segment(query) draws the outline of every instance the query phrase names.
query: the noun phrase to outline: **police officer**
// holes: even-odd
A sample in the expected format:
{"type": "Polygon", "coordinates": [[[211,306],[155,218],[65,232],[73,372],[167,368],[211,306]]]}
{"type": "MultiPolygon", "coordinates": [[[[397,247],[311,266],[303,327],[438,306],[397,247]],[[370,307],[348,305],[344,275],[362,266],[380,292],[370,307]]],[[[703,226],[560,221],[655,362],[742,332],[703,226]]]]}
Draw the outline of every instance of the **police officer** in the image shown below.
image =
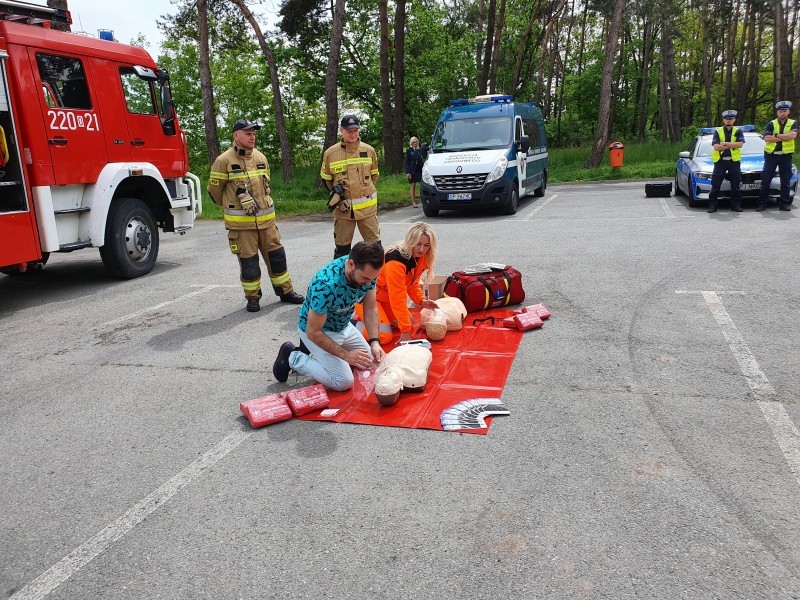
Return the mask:
{"type": "Polygon", "coordinates": [[[791,200],[789,193],[789,187],[792,171],[792,157],[795,147],[795,141],[798,131],[797,121],[788,118],[792,103],[784,100],[775,104],[777,118],[766,125],[763,136],[766,143],[764,151],[764,166],[759,197],[756,210],[760,212],[765,210],[770,190],[770,185],[777,167],[779,172],[780,180],[780,188],[779,209],[783,211],[790,211],[791,200]]]}
{"type": "Polygon", "coordinates": [[[342,141],[328,148],[324,154],[320,175],[330,193],[330,197],[328,206],[334,217],[335,259],[349,254],[356,224],[363,239],[368,242],[380,241],[380,231],[377,215],[377,194],[375,185],[379,176],[376,153],[373,147],[361,141],[359,134],[360,126],[358,118],[354,115],[345,115],[340,122],[340,130],[342,141]]]}
{"type": "Polygon", "coordinates": [[[231,252],[237,257],[240,267],[240,277],[247,303],[246,311],[255,312],[260,311],[261,285],[261,272],[258,254],[260,250],[266,262],[273,289],[283,303],[301,304],[305,298],[294,291],[287,267],[286,256],[275,220],[275,210],[269,187],[270,171],[266,157],[255,148],[256,132],[262,127],[258,124],[241,118],[233,124],[233,145],[215,160],[212,166],[207,191],[214,202],[222,207],[231,252]]]}
{"type": "Polygon", "coordinates": [[[714,168],[712,179],[712,187],[709,196],[708,213],[713,213],[717,211],[719,190],[726,175],[730,182],[731,192],[731,210],[735,212],[742,212],[740,187],[741,179],[741,170],[740,166],[741,154],[741,148],[744,143],[744,136],[742,131],[734,125],[738,112],[734,110],[727,110],[722,113],[724,126],[715,130],[712,139],[714,168]]]}

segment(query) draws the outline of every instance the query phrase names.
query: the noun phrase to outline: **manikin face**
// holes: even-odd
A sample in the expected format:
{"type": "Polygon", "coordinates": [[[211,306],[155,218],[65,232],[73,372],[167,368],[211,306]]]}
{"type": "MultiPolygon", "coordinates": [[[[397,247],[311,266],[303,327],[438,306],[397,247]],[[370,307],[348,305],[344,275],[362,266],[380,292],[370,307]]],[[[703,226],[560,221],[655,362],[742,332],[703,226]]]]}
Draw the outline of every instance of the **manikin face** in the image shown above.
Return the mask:
{"type": "Polygon", "coordinates": [[[419,242],[415,245],[412,251],[414,258],[419,258],[425,255],[430,249],[430,239],[428,235],[422,234],[420,238],[419,242]]]}
{"type": "Polygon", "coordinates": [[[357,141],[359,136],[359,128],[347,129],[340,127],[340,132],[345,143],[353,143],[357,141]]]}
{"type": "Polygon", "coordinates": [[[349,285],[356,287],[367,285],[374,282],[377,278],[380,272],[380,269],[376,269],[368,264],[356,269],[355,262],[349,258],[346,263],[345,273],[345,277],[349,285]]]}
{"type": "Polygon", "coordinates": [[[239,130],[234,132],[233,135],[235,143],[242,148],[247,149],[254,149],[256,138],[256,131],[252,129],[250,130],[239,130]]]}

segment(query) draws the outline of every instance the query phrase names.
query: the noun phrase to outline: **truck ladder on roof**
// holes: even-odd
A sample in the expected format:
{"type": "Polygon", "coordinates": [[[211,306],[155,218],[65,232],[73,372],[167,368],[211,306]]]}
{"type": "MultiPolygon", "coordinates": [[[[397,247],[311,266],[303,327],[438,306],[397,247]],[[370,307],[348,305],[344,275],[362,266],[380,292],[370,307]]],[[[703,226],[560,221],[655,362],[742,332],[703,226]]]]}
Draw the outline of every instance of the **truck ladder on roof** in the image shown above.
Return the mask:
{"type": "Polygon", "coordinates": [[[32,24],[40,24],[45,21],[64,23],[71,24],[72,22],[69,11],[62,10],[15,0],[0,0],[0,20],[17,21],[22,21],[32,24]]]}

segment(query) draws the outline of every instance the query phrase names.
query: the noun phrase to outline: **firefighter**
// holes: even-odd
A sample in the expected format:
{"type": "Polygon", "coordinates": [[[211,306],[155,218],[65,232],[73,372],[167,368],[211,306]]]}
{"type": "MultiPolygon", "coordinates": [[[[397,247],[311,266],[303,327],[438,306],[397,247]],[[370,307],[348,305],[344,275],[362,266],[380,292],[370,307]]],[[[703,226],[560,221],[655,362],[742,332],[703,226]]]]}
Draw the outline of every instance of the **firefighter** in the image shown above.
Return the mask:
{"type": "Polygon", "coordinates": [[[724,126],[719,128],[715,129],[712,139],[714,169],[712,179],[712,187],[710,192],[707,213],[717,212],[719,192],[723,181],[726,177],[730,180],[731,203],[731,211],[736,212],[742,212],[740,187],[741,179],[741,148],[745,142],[742,130],[734,126],[738,112],[734,110],[724,110],[722,114],[724,126]]]}
{"type": "Polygon", "coordinates": [[[286,256],[275,220],[275,210],[269,187],[269,167],[266,157],[255,148],[256,131],[262,128],[259,124],[240,118],[233,124],[233,145],[217,158],[212,166],[207,191],[214,202],[222,207],[231,252],[237,257],[240,267],[240,277],[247,303],[247,311],[256,312],[260,311],[261,285],[261,273],[258,252],[264,257],[273,289],[282,302],[301,305],[305,298],[293,290],[291,279],[288,272],[286,256]]]}
{"type": "Polygon", "coordinates": [[[775,104],[777,118],[766,125],[762,139],[766,142],[764,150],[764,167],[762,173],[761,188],[756,210],[760,212],[765,210],[770,191],[771,182],[777,168],[779,172],[780,186],[779,209],[783,211],[791,211],[790,182],[792,171],[792,157],[798,132],[798,122],[789,118],[790,109],[793,103],[783,100],[775,104]]]}
{"type": "Polygon", "coordinates": [[[380,241],[380,231],[377,215],[377,194],[375,185],[379,176],[376,152],[371,146],[361,141],[359,134],[360,126],[358,118],[354,115],[345,115],[340,122],[340,130],[342,141],[328,148],[324,153],[320,175],[330,193],[328,207],[333,213],[334,219],[335,259],[349,254],[356,225],[365,242],[380,241]]]}

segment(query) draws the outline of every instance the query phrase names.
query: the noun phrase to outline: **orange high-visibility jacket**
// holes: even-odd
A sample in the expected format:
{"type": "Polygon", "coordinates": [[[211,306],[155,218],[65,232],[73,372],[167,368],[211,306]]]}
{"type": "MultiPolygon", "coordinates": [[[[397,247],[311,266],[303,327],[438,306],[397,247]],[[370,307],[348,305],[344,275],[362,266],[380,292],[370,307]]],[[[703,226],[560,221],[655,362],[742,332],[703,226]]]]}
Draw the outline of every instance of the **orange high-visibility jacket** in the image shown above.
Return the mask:
{"type": "Polygon", "coordinates": [[[389,317],[397,320],[397,325],[401,332],[411,331],[411,318],[406,300],[407,295],[419,306],[424,299],[423,291],[419,283],[421,275],[429,267],[426,254],[417,259],[412,256],[407,259],[396,249],[390,249],[385,256],[385,263],[379,274],[376,285],[376,300],[383,305],[384,309],[389,317]]]}

